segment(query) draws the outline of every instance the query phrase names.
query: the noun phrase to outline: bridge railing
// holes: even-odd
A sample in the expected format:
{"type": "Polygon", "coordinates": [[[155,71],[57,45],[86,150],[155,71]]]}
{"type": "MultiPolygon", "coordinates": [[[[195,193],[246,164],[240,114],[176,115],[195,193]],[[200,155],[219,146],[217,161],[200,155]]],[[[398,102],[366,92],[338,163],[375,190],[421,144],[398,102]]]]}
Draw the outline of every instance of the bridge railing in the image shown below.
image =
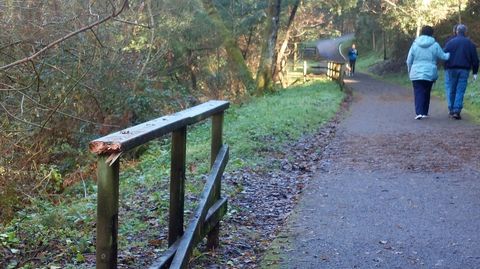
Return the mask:
{"type": "Polygon", "coordinates": [[[344,83],[344,63],[341,63],[332,61],[328,61],[327,66],[327,77],[338,82],[343,89],[344,83]]]}
{"type": "Polygon", "coordinates": [[[169,248],[160,259],[155,262],[150,268],[186,268],[193,248],[200,241],[207,235],[207,246],[211,248],[218,246],[219,242],[219,222],[227,210],[227,199],[221,197],[221,178],[229,157],[228,146],[222,144],[224,111],[230,106],[228,101],[210,101],[168,116],[161,117],[91,141],[89,145],[90,151],[98,156],[97,169],[97,181],[98,189],[97,197],[96,250],[96,268],[117,268],[118,235],[119,184],[120,158],[121,154],[150,141],[168,134],[172,133],[171,154],[170,193],[168,239],[169,248]],[[184,231],[184,208],[186,157],[186,148],[187,126],[201,121],[211,117],[212,128],[211,141],[211,169],[197,208],[187,228],[184,231]]]}

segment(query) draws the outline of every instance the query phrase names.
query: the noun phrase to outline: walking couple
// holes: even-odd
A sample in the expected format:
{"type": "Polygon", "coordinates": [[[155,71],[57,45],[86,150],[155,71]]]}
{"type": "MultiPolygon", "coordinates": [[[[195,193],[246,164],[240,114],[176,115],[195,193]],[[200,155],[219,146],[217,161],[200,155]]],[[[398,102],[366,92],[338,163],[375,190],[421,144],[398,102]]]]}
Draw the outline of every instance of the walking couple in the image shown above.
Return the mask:
{"type": "Polygon", "coordinates": [[[461,119],[461,111],[463,107],[463,99],[467,86],[470,70],[472,70],[474,80],[476,80],[479,67],[479,61],[475,45],[470,39],[466,37],[467,27],[462,24],[458,24],[454,29],[454,35],[447,42],[443,50],[433,37],[434,29],[430,26],[424,26],[421,30],[420,36],[416,38],[411,47],[406,61],[410,79],[413,85],[415,104],[415,110],[416,114],[415,119],[419,120],[428,117],[431,90],[434,82],[438,79],[437,64],[437,60],[445,60],[445,90],[447,103],[450,117],[457,120],[461,119]]]}

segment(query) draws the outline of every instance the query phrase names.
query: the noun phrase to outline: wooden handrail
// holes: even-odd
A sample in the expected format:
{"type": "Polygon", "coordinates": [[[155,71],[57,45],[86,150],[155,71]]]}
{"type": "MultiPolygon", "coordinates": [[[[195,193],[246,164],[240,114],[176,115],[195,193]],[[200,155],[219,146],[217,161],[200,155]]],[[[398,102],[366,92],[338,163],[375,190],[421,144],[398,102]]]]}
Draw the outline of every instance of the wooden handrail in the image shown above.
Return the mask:
{"type": "Polygon", "coordinates": [[[192,247],[207,235],[207,246],[211,248],[219,246],[219,222],[226,213],[227,209],[227,200],[221,197],[221,178],[228,159],[228,146],[224,145],[222,140],[224,112],[229,106],[229,101],[219,101],[213,100],[177,113],[152,120],[94,140],[90,142],[89,147],[90,151],[98,156],[97,167],[97,183],[98,187],[97,204],[96,269],[117,268],[117,252],[119,192],[119,158],[122,153],[167,134],[172,133],[171,171],[170,176],[170,188],[169,229],[168,236],[169,248],[161,259],[153,264],[150,268],[186,268],[192,247]],[[190,224],[184,234],[183,225],[185,185],[186,147],[187,126],[212,117],[211,163],[211,172],[201,197],[199,206],[190,224]]]}
{"type": "Polygon", "coordinates": [[[225,101],[218,101],[214,100],[182,111],[174,114],[161,117],[108,135],[90,142],[89,147],[91,152],[98,155],[101,154],[113,154],[130,150],[151,140],[162,136],[171,132],[181,127],[193,124],[209,117],[219,112],[226,110],[229,106],[229,102],[225,101]]]}
{"type": "Polygon", "coordinates": [[[344,70],[344,63],[329,61],[327,64],[327,77],[338,82],[338,83],[342,88],[343,90],[344,82],[344,74],[343,76],[344,70]]]}

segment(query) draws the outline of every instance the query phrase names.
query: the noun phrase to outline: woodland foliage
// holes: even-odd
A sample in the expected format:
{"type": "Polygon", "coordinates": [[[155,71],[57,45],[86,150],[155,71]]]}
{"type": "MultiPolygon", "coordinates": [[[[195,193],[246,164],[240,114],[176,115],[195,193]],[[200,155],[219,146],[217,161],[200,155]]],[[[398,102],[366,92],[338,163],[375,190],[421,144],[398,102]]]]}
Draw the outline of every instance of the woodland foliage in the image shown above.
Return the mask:
{"type": "Polygon", "coordinates": [[[95,137],[212,99],[244,100],[253,92],[264,94],[264,89],[255,90],[254,75],[262,70],[273,79],[269,86],[273,91],[278,85],[276,72],[282,69],[276,66],[293,58],[294,44],[355,32],[361,50],[389,50],[389,56],[401,58],[418,26],[425,23],[436,24],[447,21],[448,30],[462,10],[465,21],[479,10],[476,1],[412,1],[344,0],[340,1],[286,0],[163,0],[58,1],[6,0],[0,2],[0,141],[0,219],[7,220],[33,197],[40,196],[55,199],[69,186],[92,178],[92,156],[86,153],[86,144],[95,137]],[[278,60],[276,54],[286,39],[286,45],[278,60]],[[266,30],[273,18],[278,20],[276,26],[266,30]],[[261,48],[268,48],[268,60],[261,48]],[[275,12],[268,12],[271,6],[278,8],[275,12]]]}
{"type": "MultiPolygon", "coordinates": [[[[354,33],[361,58],[368,50],[383,51],[384,58],[396,61],[398,69],[403,68],[407,50],[420,26],[427,24],[433,25],[440,44],[451,32],[452,26],[461,21],[469,26],[471,38],[480,45],[478,18],[480,3],[472,0],[418,0],[412,1],[390,0],[303,0],[111,0],[107,1],[5,0],[0,2],[0,129],[0,222],[14,230],[20,227],[34,227],[22,236],[32,242],[22,242],[24,248],[39,243],[28,235],[63,227],[65,197],[75,191],[79,197],[96,192],[92,184],[84,184],[94,178],[94,157],[87,153],[87,143],[95,138],[132,125],[186,108],[210,99],[227,99],[233,102],[242,102],[254,93],[261,94],[279,89],[280,71],[290,63],[302,43],[354,33]],[[42,226],[32,225],[27,221],[20,225],[7,223],[17,214],[17,219],[36,221],[36,217],[19,210],[30,204],[49,212],[42,226]],[[265,74],[269,83],[254,83],[265,74]]],[[[80,212],[73,222],[76,229],[67,230],[69,235],[80,234],[87,239],[84,243],[65,241],[73,247],[85,245],[85,251],[92,245],[90,232],[94,207],[89,196],[85,207],[72,210],[80,212]],[[86,227],[80,233],[78,226],[86,227]]],[[[20,243],[14,233],[1,232],[0,241],[15,245],[20,243]]],[[[58,235],[53,231],[46,231],[45,244],[53,244],[58,235]]],[[[250,134],[250,123],[241,129],[250,134]]],[[[279,137],[276,133],[260,137],[279,137]]],[[[139,150],[128,157],[137,157],[139,150]]],[[[75,249],[72,253],[80,253],[84,250],[75,249]]],[[[272,119],[269,124],[278,125],[272,119]]]]}
{"type": "MultiPolygon", "coordinates": [[[[86,144],[95,137],[169,113],[174,112],[212,98],[218,99],[241,100],[248,97],[254,86],[249,80],[258,68],[260,49],[265,42],[262,38],[267,14],[268,1],[240,0],[236,1],[184,0],[152,1],[148,0],[76,1],[1,1],[0,24],[3,30],[0,34],[0,160],[0,219],[7,220],[33,197],[41,196],[55,200],[65,189],[78,182],[90,179],[94,170],[92,156],[86,153],[86,144]]],[[[321,21],[321,16],[315,16],[306,3],[304,11],[312,20],[321,21]]],[[[282,1],[282,21],[291,5],[290,1],[282,1]]],[[[299,21],[293,39],[300,39],[304,28],[299,21]]],[[[316,25],[306,25],[313,29],[316,25]]]]}
{"type": "Polygon", "coordinates": [[[385,1],[371,0],[357,1],[358,15],[356,25],[356,37],[360,47],[367,48],[377,51],[384,50],[384,59],[390,58],[394,61],[404,62],[409,47],[414,38],[418,35],[422,26],[426,25],[430,25],[434,27],[435,31],[434,35],[441,45],[452,33],[452,26],[459,23],[465,23],[471,26],[470,36],[474,39],[478,39],[478,32],[474,29],[478,29],[478,21],[473,20],[479,13],[479,6],[478,1],[466,0],[450,0],[446,1],[440,0],[423,0],[407,1],[391,0],[385,1]]]}

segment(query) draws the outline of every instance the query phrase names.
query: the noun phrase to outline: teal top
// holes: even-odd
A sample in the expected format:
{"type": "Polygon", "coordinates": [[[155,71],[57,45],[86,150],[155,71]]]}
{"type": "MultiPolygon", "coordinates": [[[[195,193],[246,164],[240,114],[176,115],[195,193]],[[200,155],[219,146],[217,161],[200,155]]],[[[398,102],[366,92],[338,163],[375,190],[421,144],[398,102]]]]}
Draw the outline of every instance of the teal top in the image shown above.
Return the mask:
{"type": "Polygon", "coordinates": [[[437,60],[448,60],[450,55],[449,53],[445,53],[440,46],[432,36],[422,35],[415,39],[415,40],[410,48],[407,59],[406,63],[408,68],[409,76],[410,80],[421,80],[436,81],[438,78],[437,64],[437,60]]]}

